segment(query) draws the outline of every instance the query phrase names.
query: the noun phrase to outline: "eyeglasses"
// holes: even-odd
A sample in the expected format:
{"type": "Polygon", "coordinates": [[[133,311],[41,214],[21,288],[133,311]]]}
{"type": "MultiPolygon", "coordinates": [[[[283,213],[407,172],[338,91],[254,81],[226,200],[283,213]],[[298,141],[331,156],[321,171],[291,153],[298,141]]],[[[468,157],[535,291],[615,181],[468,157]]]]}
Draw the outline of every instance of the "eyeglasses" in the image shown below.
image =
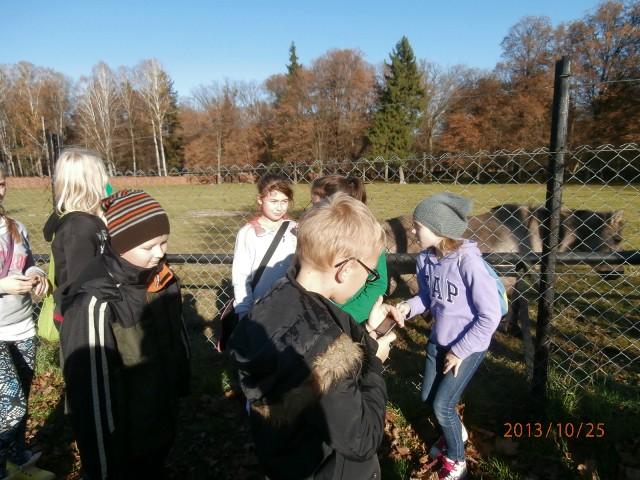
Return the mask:
{"type": "Polygon", "coordinates": [[[347,263],[352,260],[354,260],[358,263],[367,271],[368,275],[365,283],[372,283],[378,281],[380,278],[380,273],[376,269],[372,269],[365,264],[360,260],[354,257],[350,257],[334,265],[334,268],[339,268],[347,263]]]}

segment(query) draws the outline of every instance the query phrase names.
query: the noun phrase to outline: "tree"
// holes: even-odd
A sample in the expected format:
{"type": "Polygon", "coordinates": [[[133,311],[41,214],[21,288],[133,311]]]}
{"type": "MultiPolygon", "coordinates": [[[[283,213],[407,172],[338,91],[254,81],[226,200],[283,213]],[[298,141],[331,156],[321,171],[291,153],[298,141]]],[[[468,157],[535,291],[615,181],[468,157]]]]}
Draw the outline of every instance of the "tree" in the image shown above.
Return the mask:
{"type": "Polygon", "coordinates": [[[119,114],[121,107],[121,102],[115,77],[111,69],[105,63],[101,62],[92,68],[92,77],[81,79],[81,93],[78,100],[78,123],[81,129],[84,142],[90,147],[100,152],[104,157],[110,174],[113,175],[115,170],[115,162],[113,149],[115,133],[119,125],[119,114]]]}
{"type": "Polygon", "coordinates": [[[158,175],[168,175],[167,167],[166,154],[164,145],[166,129],[165,122],[168,114],[171,109],[171,89],[172,87],[169,75],[164,71],[159,61],[155,59],[150,59],[142,62],[136,69],[136,82],[140,93],[145,102],[150,122],[151,122],[153,139],[156,155],[156,163],[158,175]]]}
{"type": "Polygon", "coordinates": [[[135,133],[137,121],[139,115],[138,100],[139,95],[134,88],[133,72],[129,69],[125,67],[121,67],[118,72],[118,89],[121,101],[131,145],[131,149],[132,171],[135,176],[137,173],[138,167],[136,155],[136,142],[135,133]]]}
{"type": "Polygon", "coordinates": [[[168,78],[169,92],[169,105],[164,123],[165,127],[164,133],[165,137],[164,145],[168,167],[180,169],[184,166],[184,147],[182,133],[178,111],[178,98],[172,80],[168,78]]]}
{"type": "Polygon", "coordinates": [[[434,149],[434,140],[437,134],[441,132],[447,114],[451,107],[457,93],[462,86],[467,69],[462,66],[456,66],[444,69],[436,64],[423,61],[420,66],[424,83],[425,96],[424,101],[424,111],[416,144],[419,148],[432,154],[434,149]]]}
{"type": "Polygon", "coordinates": [[[572,60],[572,71],[576,81],[577,120],[574,131],[578,141],[588,143],[595,141],[602,142],[622,142],[637,138],[640,134],[638,114],[638,104],[637,87],[628,81],[637,78],[640,72],[640,0],[630,2],[606,1],[599,5],[596,11],[580,20],[570,23],[567,29],[567,42],[572,60]]]}
{"type": "Polygon", "coordinates": [[[477,72],[469,74],[462,87],[455,93],[455,99],[445,119],[439,141],[440,148],[446,151],[460,151],[475,152],[479,150],[493,151],[503,149],[536,148],[547,145],[549,136],[551,98],[553,90],[545,87],[544,76],[537,76],[525,81],[504,83],[496,73],[477,72]],[[535,79],[542,83],[533,83],[535,79]]]}
{"type": "Polygon", "coordinates": [[[310,93],[311,73],[298,62],[295,45],[291,47],[287,75],[280,74],[269,77],[265,82],[264,86],[269,96],[274,109],[273,117],[267,117],[271,121],[266,128],[271,146],[269,159],[277,161],[304,162],[314,158],[314,145],[318,143],[315,135],[312,117],[310,93]]]}
{"type": "Polygon", "coordinates": [[[297,55],[296,50],[295,42],[291,42],[289,50],[289,63],[287,66],[288,77],[290,78],[294,76],[302,66],[299,64],[297,55]]]}
{"type": "Polygon", "coordinates": [[[239,111],[237,105],[238,90],[235,85],[227,81],[223,84],[213,83],[208,86],[201,86],[194,91],[193,97],[197,105],[207,118],[206,125],[206,137],[213,138],[213,148],[215,152],[216,164],[218,175],[218,182],[221,182],[220,172],[223,159],[231,160],[227,154],[231,146],[229,143],[234,131],[238,128],[239,111]]]}
{"type": "Polygon", "coordinates": [[[550,71],[553,64],[553,53],[555,49],[555,39],[554,30],[548,17],[544,16],[526,16],[510,28],[509,32],[501,42],[503,63],[499,64],[496,69],[505,71],[508,80],[515,80],[532,77],[550,71]]]}
{"type": "Polygon", "coordinates": [[[322,145],[317,145],[317,157],[320,161],[354,159],[361,156],[366,144],[366,131],[370,123],[370,116],[375,100],[374,92],[375,78],[374,68],[364,60],[363,55],[360,51],[349,49],[342,50],[331,50],[313,62],[311,70],[310,97],[312,115],[316,140],[322,140],[322,145]]]}
{"type": "Polygon", "coordinates": [[[417,130],[423,113],[425,92],[423,81],[420,74],[413,51],[406,37],[402,37],[390,55],[390,63],[385,65],[383,83],[379,88],[378,104],[368,136],[372,155],[388,157],[394,155],[400,158],[405,158],[412,154],[417,130]]]}

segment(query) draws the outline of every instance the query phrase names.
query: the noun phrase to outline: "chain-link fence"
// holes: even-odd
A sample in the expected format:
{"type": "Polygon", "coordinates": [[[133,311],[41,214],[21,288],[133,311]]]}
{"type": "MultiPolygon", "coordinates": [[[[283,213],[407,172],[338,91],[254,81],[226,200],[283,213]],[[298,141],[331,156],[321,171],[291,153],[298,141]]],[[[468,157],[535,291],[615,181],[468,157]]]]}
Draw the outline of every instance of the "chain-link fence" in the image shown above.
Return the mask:
{"type": "MultiPolygon", "coordinates": [[[[550,154],[546,148],[533,151],[507,151],[425,156],[415,159],[369,160],[300,164],[279,164],[170,172],[168,177],[156,177],[153,172],[124,172],[111,180],[115,188],[143,188],[160,201],[170,215],[172,229],[169,252],[182,282],[188,318],[209,336],[216,312],[232,294],[230,272],[235,236],[240,227],[256,213],[256,189],[253,183],[266,172],[282,173],[294,183],[294,201],[290,216],[297,219],[310,202],[309,183],[318,176],[333,174],[357,176],[366,183],[369,207],[387,228],[389,253],[418,252],[418,247],[410,232],[410,212],[423,197],[447,190],[475,199],[468,236],[478,241],[490,262],[499,265],[511,293],[510,302],[514,320],[522,334],[526,366],[532,368],[537,311],[539,259],[544,235],[546,181],[550,154]]],[[[556,287],[555,315],[551,327],[551,355],[553,368],[578,386],[604,376],[637,385],[640,377],[640,279],[637,252],[640,248],[640,145],[630,144],[621,146],[581,147],[566,153],[556,287]]],[[[25,223],[31,235],[32,248],[38,255],[50,252],[40,233],[52,206],[49,178],[10,178],[5,204],[8,214],[25,223]]],[[[406,295],[415,288],[412,262],[399,262],[390,254],[390,272],[395,296],[406,295]]]]}

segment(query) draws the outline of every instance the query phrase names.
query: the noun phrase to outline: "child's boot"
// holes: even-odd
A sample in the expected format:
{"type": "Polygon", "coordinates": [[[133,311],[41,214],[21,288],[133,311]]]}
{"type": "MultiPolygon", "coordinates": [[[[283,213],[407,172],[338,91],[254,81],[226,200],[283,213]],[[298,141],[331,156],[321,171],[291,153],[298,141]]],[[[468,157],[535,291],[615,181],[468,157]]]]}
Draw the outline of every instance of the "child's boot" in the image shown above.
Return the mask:
{"type": "MultiPolygon", "coordinates": [[[[444,436],[440,436],[440,437],[431,447],[429,454],[432,459],[434,459],[441,455],[446,455],[447,451],[446,444],[444,436]]],[[[469,436],[464,424],[461,423],[462,429],[461,436],[462,434],[462,439],[463,443],[467,443],[469,436]]]]}
{"type": "Polygon", "coordinates": [[[460,480],[466,478],[467,469],[465,460],[459,461],[455,461],[443,455],[442,460],[442,465],[438,473],[438,480],[460,480]]]}

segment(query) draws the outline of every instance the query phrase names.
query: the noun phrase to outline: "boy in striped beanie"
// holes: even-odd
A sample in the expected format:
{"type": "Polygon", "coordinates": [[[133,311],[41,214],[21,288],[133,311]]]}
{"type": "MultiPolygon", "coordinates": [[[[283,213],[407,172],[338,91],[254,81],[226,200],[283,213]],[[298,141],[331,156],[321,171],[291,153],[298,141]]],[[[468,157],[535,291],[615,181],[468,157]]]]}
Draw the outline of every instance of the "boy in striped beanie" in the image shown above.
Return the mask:
{"type": "Polygon", "coordinates": [[[61,329],[61,345],[64,356],[63,370],[72,423],[85,475],[89,478],[165,478],[164,463],[175,438],[179,397],[189,393],[189,347],[182,317],[182,305],[178,281],[164,261],[170,229],[168,215],[157,201],[141,190],[122,190],[106,198],[102,205],[112,244],[106,245],[102,256],[89,265],[74,284],[63,306],[64,319],[61,329]]]}
{"type": "Polygon", "coordinates": [[[124,253],[152,238],[163,235],[169,235],[170,231],[168,216],[160,204],[148,194],[141,190],[122,190],[106,198],[103,202],[103,208],[107,223],[113,249],[120,254],[124,253]]]}

